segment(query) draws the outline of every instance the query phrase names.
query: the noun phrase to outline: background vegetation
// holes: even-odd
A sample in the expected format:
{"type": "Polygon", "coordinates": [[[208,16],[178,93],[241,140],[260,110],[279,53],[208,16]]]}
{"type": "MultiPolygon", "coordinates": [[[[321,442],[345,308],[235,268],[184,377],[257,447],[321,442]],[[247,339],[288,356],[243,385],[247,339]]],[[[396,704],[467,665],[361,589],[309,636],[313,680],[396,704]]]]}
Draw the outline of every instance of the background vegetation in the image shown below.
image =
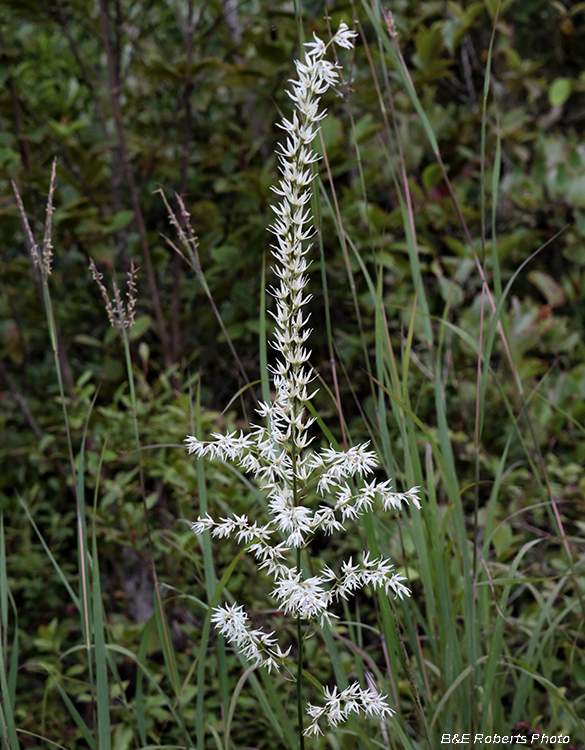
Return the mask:
{"type": "MultiPolygon", "coordinates": [[[[244,428],[264,385],[265,275],[270,283],[269,233],[279,112],[290,109],[285,87],[299,53],[299,28],[307,38],[353,18],[360,33],[339,98],[327,101],[316,209],[320,233],[311,278],[312,362],[322,379],[317,411],[339,445],[371,438],[396,486],[423,485],[423,513],[371,518],[364,537],[350,535],[340,547],[322,539],[324,561],[377,545],[406,570],[414,593],[411,602],[395,604],[364,596],[342,612],[342,626],[325,642],[318,636],[308,641],[308,667],[325,685],[331,676],[371,673],[400,713],[389,729],[353,726],[315,742],[315,747],[434,747],[446,731],[570,733],[572,745],[583,748],[585,707],[583,549],[585,482],[585,149],[581,138],[585,116],[585,3],[548,1],[392,2],[397,38],[390,38],[381,9],[374,4],[265,2],[76,0],[0,4],[0,425],[0,533],[0,731],[9,748],[295,747],[291,684],[251,673],[208,630],[207,605],[238,550],[234,544],[201,548],[186,523],[207,506],[215,512],[247,512],[256,502],[253,487],[221,466],[196,464],[180,445],[187,432],[244,428]],[[88,268],[90,258],[122,286],[132,258],[140,267],[135,325],[129,337],[130,380],[120,336],[111,326],[88,268]],[[53,157],[58,167],[52,220],[53,270],[47,280],[32,263],[11,180],[17,184],[37,241],[42,237],[53,157]],[[182,194],[198,239],[198,254],[189,266],[166,241],[178,242],[160,192],[182,194]],[[59,340],[60,394],[50,334],[59,340]],[[49,289],[55,321],[46,318],[49,289]]],[[[265,624],[287,630],[271,608],[264,581],[245,556],[231,574],[229,589],[265,624]]]]}

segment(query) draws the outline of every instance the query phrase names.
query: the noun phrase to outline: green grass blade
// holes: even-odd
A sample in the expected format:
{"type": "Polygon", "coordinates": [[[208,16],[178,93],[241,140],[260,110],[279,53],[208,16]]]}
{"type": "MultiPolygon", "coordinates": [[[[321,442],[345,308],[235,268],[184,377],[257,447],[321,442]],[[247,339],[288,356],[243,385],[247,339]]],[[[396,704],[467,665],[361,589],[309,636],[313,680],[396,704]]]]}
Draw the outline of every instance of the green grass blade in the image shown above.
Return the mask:
{"type": "Polygon", "coordinates": [[[261,272],[261,285],[260,302],[259,325],[259,347],[260,369],[262,399],[267,404],[270,400],[270,383],[268,367],[267,344],[267,330],[266,299],[267,295],[265,291],[266,287],[266,257],[263,253],[261,272]]]}
{"type": "Polygon", "coordinates": [[[3,633],[3,648],[7,649],[8,615],[8,579],[6,561],[6,549],[4,529],[4,521],[3,512],[0,510],[0,623],[3,633]]]}
{"type": "Polygon", "coordinates": [[[95,750],[95,740],[90,730],[72,701],[60,683],[58,675],[52,673],[52,683],[57,687],[62,699],[66,706],[69,713],[75,724],[81,732],[90,750],[95,750]]]}
{"type": "MultiPolygon", "coordinates": [[[[7,628],[7,605],[0,620],[0,730],[2,734],[0,738],[7,741],[9,750],[18,750],[20,746],[18,740],[14,714],[14,701],[11,695],[5,669],[6,657],[3,644],[7,642],[6,634],[7,628]]],[[[7,578],[4,560],[4,564],[0,570],[0,593],[2,600],[7,602],[8,598],[7,578]]],[[[4,550],[3,519],[0,527],[1,535],[0,542],[4,550]]]]}
{"type": "Polygon", "coordinates": [[[565,689],[557,687],[554,683],[541,675],[529,664],[522,660],[509,657],[507,663],[511,665],[523,675],[546,688],[549,693],[554,695],[555,699],[559,701],[571,716],[585,737],[585,721],[577,714],[572,701],[569,700],[565,694],[565,689]]]}
{"type": "Polygon", "coordinates": [[[155,586],[154,595],[154,608],[155,620],[159,637],[159,641],[163,655],[168,674],[169,674],[174,693],[177,699],[180,697],[180,685],[175,654],[170,635],[169,627],[160,590],[160,586],[155,586]]]}
{"type": "MultiPolygon", "coordinates": [[[[208,601],[212,599],[217,586],[217,579],[214,566],[211,540],[209,534],[204,534],[200,540],[200,544],[203,552],[204,572],[207,597],[208,601]]],[[[227,667],[224,639],[221,635],[218,639],[217,653],[224,717],[229,712],[229,701],[227,667]]],[[[208,514],[208,505],[206,479],[205,462],[200,456],[196,461],[196,469],[199,504],[199,515],[204,516],[208,514]]],[[[195,407],[195,434],[201,439],[201,382],[199,378],[197,388],[195,407]]],[[[204,692],[206,686],[198,680],[198,695],[204,692]]]]}
{"type": "MultiPolygon", "coordinates": [[[[18,733],[24,736],[32,738],[43,742],[43,750],[50,748],[55,748],[58,750],[70,750],[59,743],[37,734],[33,732],[22,729],[20,729],[18,733]]],[[[12,750],[9,747],[8,750],[12,750]]]]}
{"type": "Polygon", "coordinates": [[[249,676],[253,673],[256,668],[255,666],[249,666],[240,677],[233,691],[226,720],[226,730],[224,742],[224,750],[229,750],[230,742],[230,731],[237,703],[241,692],[249,676]]]}
{"type": "MultiPolygon", "coordinates": [[[[171,699],[166,694],[160,686],[158,680],[155,675],[151,674],[142,661],[130,650],[117,644],[106,644],[106,650],[113,652],[118,653],[134,662],[148,680],[150,684],[157,694],[164,700],[171,715],[177,726],[184,729],[184,722],[175,708],[171,699]]],[[[190,749],[194,747],[190,742],[186,747],[190,749]]],[[[186,746],[179,746],[184,748],[186,746]]]]}
{"type": "Polygon", "coordinates": [[[196,713],[196,724],[197,746],[198,750],[204,750],[205,746],[204,735],[204,714],[205,672],[206,656],[209,639],[211,622],[211,617],[213,608],[218,605],[222,592],[241,558],[241,552],[238,552],[226,569],[222,577],[217,586],[213,596],[209,604],[209,608],[203,626],[199,651],[199,658],[197,676],[197,683],[198,687],[196,713]]]}
{"type": "Polygon", "coordinates": [[[19,502],[23,508],[27,517],[33,528],[43,547],[55,569],[59,578],[65,587],[72,601],[79,610],[80,607],[80,602],[78,597],[73,590],[61,568],[55,559],[32,517],[26,505],[20,496],[17,495],[19,502]]]}
{"type": "Polygon", "coordinates": [[[103,610],[100,585],[99,566],[95,527],[94,528],[92,538],[92,549],[93,563],[92,570],[94,642],[96,669],[96,690],[97,712],[98,744],[98,750],[111,750],[109,694],[103,610]]]}
{"type": "MultiPolygon", "coordinates": [[[[486,152],[487,107],[487,103],[490,89],[491,71],[494,44],[498,20],[499,8],[499,3],[493,24],[491,37],[487,55],[485,72],[482,104],[481,127],[480,166],[480,188],[481,192],[480,203],[481,229],[482,249],[485,259],[485,238],[486,234],[485,229],[486,218],[485,197],[485,174],[486,152]]],[[[494,207],[498,201],[494,199],[494,207]]],[[[499,280],[499,266],[498,268],[498,282],[499,280]]],[[[501,285],[499,289],[501,292],[501,285]]]]}
{"type": "MultiPolygon", "coordinates": [[[[91,407],[87,417],[78,459],[77,486],[77,531],[79,586],[80,590],[79,594],[81,623],[81,627],[88,652],[88,662],[91,663],[89,656],[91,645],[92,621],[91,600],[89,574],[90,566],[90,558],[87,546],[85,492],[85,445],[88,421],[91,411],[91,407]]],[[[100,463],[100,468],[105,452],[105,442],[100,463]]],[[[97,397],[97,390],[92,405],[97,397]]]]}
{"type": "MultiPolygon", "coordinates": [[[[146,745],[146,732],[145,709],[144,696],[143,673],[136,675],[136,689],[135,694],[136,714],[137,724],[140,740],[143,745],[146,745]]],[[[140,664],[145,663],[147,655],[148,645],[148,641],[154,625],[154,620],[152,616],[144,627],[141,636],[137,659],[140,664]]]]}
{"type": "MultiPolygon", "coordinates": [[[[535,670],[539,662],[539,655],[546,641],[541,634],[546,621],[550,621],[557,598],[566,584],[567,580],[564,576],[557,583],[549,593],[546,599],[539,597],[537,610],[538,614],[530,628],[530,635],[526,652],[522,660],[526,662],[535,670]]],[[[522,716],[531,686],[530,679],[533,675],[524,670],[516,687],[511,714],[511,723],[516,723],[522,716]]]]}
{"type": "Polygon", "coordinates": [[[288,706],[284,706],[277,691],[274,690],[274,686],[270,676],[266,672],[266,670],[260,670],[260,680],[256,674],[252,674],[250,678],[250,683],[255,693],[266,716],[279,736],[286,740],[288,747],[292,748],[296,746],[297,740],[296,728],[292,723],[288,711],[288,706]]]}
{"type": "MultiPolygon", "coordinates": [[[[379,383],[385,382],[385,364],[389,373],[389,386],[397,396],[400,391],[398,376],[388,331],[388,327],[383,304],[383,272],[381,268],[378,275],[378,280],[376,292],[375,333],[375,357],[377,379],[379,383]]],[[[377,408],[385,467],[390,477],[395,476],[395,467],[393,454],[390,441],[386,403],[382,387],[378,385],[377,408]]],[[[403,421],[402,414],[395,404],[391,401],[391,407],[395,416],[397,424],[401,427],[403,421]]]]}
{"type": "Polygon", "coordinates": [[[473,665],[469,665],[458,675],[446,691],[438,704],[430,724],[430,728],[432,729],[440,716],[442,710],[448,703],[459,686],[461,684],[471,675],[474,669],[473,665]]]}
{"type": "MultiPolygon", "coordinates": [[[[16,696],[16,684],[18,672],[19,640],[18,617],[18,611],[14,600],[10,591],[8,591],[11,606],[14,618],[14,631],[11,649],[11,653],[8,676],[8,694],[11,705],[15,706],[16,696]]],[[[5,652],[6,654],[6,645],[5,652]]]]}
{"type": "Polygon", "coordinates": [[[6,548],[3,513],[0,511],[0,647],[2,647],[4,656],[8,655],[9,599],[14,617],[14,632],[12,644],[10,651],[10,662],[8,667],[7,688],[6,700],[10,706],[15,706],[16,688],[16,681],[18,670],[19,638],[18,621],[18,611],[10,591],[8,583],[8,572],[6,560],[6,548]]]}

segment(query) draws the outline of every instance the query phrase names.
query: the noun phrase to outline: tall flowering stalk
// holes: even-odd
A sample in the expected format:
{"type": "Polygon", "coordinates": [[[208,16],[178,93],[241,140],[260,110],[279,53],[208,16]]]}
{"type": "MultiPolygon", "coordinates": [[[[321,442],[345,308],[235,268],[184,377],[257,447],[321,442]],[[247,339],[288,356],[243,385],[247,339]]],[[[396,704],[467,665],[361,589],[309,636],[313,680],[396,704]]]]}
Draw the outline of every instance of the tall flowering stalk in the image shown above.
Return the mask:
{"type": "MultiPolygon", "coordinates": [[[[274,347],[279,358],[271,370],[275,394],[271,403],[260,402],[256,410],[266,425],[251,425],[249,433],[212,434],[213,441],[202,441],[190,435],[186,440],[189,453],[236,464],[254,478],[267,497],[270,518],[263,526],[244,515],[214,519],[210,516],[199,517],[192,527],[197,536],[209,530],[214,537],[223,538],[234,535],[254,556],[273,583],[272,594],[284,614],[296,618],[298,639],[297,679],[300,743],[303,748],[303,736],[322,734],[319,721],[322,717],[333,727],[354,713],[384,717],[393,714],[384,697],[371,687],[364,689],[356,682],[344,690],[324,688],[324,706],[307,705],[310,724],[303,730],[301,683],[303,655],[302,623],[307,621],[330,622],[333,603],[368,585],[402,598],[411,594],[389,559],[371,559],[367,551],[359,562],[343,561],[337,572],[324,564],[316,575],[308,576],[300,558],[319,529],[328,535],[345,530],[345,524],[370,511],[378,498],[385,510],[401,508],[404,501],[420,508],[418,486],[405,493],[394,492],[389,481],[363,481],[379,464],[376,454],[365,443],[340,452],[332,447],[311,452],[308,429],[315,420],[307,415],[306,406],[317,392],[310,389],[315,376],[309,364],[310,352],[305,345],[311,332],[307,325],[309,316],[304,309],[312,296],[306,294],[309,242],[314,232],[309,204],[312,194],[312,165],[320,158],[310,147],[327,112],[319,109],[320,97],[339,79],[338,69],[324,57],[329,46],[315,36],[306,46],[304,62],[296,61],[298,77],[288,93],[294,104],[292,120],[283,119],[280,125],[287,135],[278,153],[281,178],[274,190],[281,200],[273,207],[277,218],[270,228],[277,241],[272,246],[277,284],[270,290],[276,301],[274,347]]],[[[217,606],[211,618],[215,626],[251,663],[278,671],[287,661],[290,649],[283,651],[273,634],[252,628],[242,605],[217,606]]],[[[331,42],[350,50],[355,35],[343,22],[331,42]]]]}

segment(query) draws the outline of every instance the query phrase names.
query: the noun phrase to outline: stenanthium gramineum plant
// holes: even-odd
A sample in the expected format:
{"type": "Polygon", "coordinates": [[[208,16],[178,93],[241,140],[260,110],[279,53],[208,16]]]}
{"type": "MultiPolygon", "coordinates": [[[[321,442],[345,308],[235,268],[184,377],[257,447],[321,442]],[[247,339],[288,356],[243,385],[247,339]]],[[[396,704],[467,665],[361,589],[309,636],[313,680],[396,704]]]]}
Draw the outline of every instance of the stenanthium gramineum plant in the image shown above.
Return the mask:
{"type": "MultiPolygon", "coordinates": [[[[353,714],[390,716],[393,712],[381,694],[356,682],[341,692],[337,687],[324,689],[325,702],[321,707],[308,704],[307,712],[312,720],[304,730],[301,703],[302,647],[302,622],[331,622],[331,604],[368,585],[400,598],[411,594],[389,559],[372,559],[366,551],[360,562],[344,561],[337,572],[325,565],[317,575],[307,576],[301,553],[309,554],[309,545],[318,530],[329,535],[343,531],[347,523],[372,510],[377,498],[386,510],[411,502],[420,509],[418,486],[402,493],[393,492],[390,481],[364,480],[380,462],[367,443],[341,452],[331,447],[318,451],[310,450],[309,428],[315,420],[307,415],[306,404],[316,395],[310,388],[315,376],[309,364],[310,352],[305,346],[310,333],[304,308],[311,296],[305,293],[311,235],[312,166],[320,157],[310,148],[326,111],[319,109],[320,98],[338,79],[337,67],[325,58],[329,45],[317,38],[306,46],[304,62],[296,61],[298,80],[292,81],[293,117],[279,124],[287,136],[278,153],[282,178],[274,191],[282,199],[273,208],[277,217],[270,229],[277,239],[272,249],[278,285],[270,290],[276,301],[274,348],[279,360],[271,369],[275,395],[270,403],[259,402],[257,412],[267,425],[251,425],[249,433],[214,434],[208,443],[190,435],[186,440],[189,453],[236,464],[244,471],[252,475],[267,498],[271,517],[263,526],[244,515],[221,518],[201,517],[191,526],[198,536],[209,530],[214,537],[225,538],[233,535],[251,552],[273,583],[272,594],[283,614],[296,618],[298,639],[297,680],[300,744],[303,748],[303,735],[322,735],[319,721],[323,718],[333,727],[353,714]]],[[[276,671],[287,663],[290,648],[283,652],[274,635],[253,628],[242,606],[228,604],[215,608],[211,622],[251,663],[276,671]]],[[[331,42],[341,47],[352,49],[354,33],[343,22],[331,42]]]]}

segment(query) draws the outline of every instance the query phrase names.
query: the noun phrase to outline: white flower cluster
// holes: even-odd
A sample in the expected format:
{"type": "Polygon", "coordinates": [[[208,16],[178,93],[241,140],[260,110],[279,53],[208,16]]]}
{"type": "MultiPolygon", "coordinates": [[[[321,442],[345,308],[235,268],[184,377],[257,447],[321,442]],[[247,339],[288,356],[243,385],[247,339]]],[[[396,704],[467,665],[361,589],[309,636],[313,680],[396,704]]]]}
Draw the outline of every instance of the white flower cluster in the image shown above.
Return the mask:
{"type": "Polygon", "coordinates": [[[305,547],[319,529],[328,534],[344,529],[345,520],[354,520],[372,509],[375,499],[379,497],[385,510],[402,508],[402,503],[411,503],[420,510],[420,487],[414,487],[404,493],[392,492],[390,480],[379,482],[374,479],[356,490],[347,480],[355,476],[366,477],[378,464],[377,454],[366,450],[367,443],[342,451],[330,448],[317,452],[295,453],[294,471],[290,439],[277,441],[271,422],[269,427],[257,426],[246,436],[234,433],[225,435],[214,434],[215,442],[204,442],[190,435],[186,440],[188,451],[198,457],[206,456],[226,462],[235,462],[245,471],[251,473],[268,497],[272,519],[265,525],[252,524],[246,516],[235,516],[215,521],[211,517],[199,518],[192,528],[199,534],[205,529],[210,529],[213,536],[224,538],[236,533],[238,541],[248,543],[257,538],[262,542],[257,550],[259,558],[266,560],[268,539],[276,529],[287,535],[285,547],[305,547]],[[295,504],[293,488],[295,484],[307,492],[314,477],[319,494],[331,496],[329,504],[323,503],[315,510],[301,504],[295,504]]]}
{"type": "MultiPolygon", "coordinates": [[[[316,37],[314,42],[306,44],[305,62],[296,62],[298,76],[289,94],[296,108],[291,120],[281,121],[287,137],[279,152],[280,183],[274,190],[281,199],[274,209],[277,218],[270,229],[277,241],[272,246],[278,287],[270,289],[276,300],[274,348],[279,358],[271,370],[276,395],[270,403],[260,403],[257,411],[267,426],[252,425],[249,433],[212,434],[213,441],[201,441],[191,435],[185,440],[190,454],[235,463],[245,472],[251,474],[267,498],[271,518],[263,526],[243,515],[221,518],[199,517],[192,529],[199,535],[208,530],[219,539],[235,535],[238,541],[245,544],[274,583],[273,594],[283,613],[306,620],[329,621],[331,604],[363,587],[381,588],[399,598],[411,595],[388,559],[371,559],[367,552],[360,563],[342,562],[339,575],[326,566],[316,575],[307,578],[298,564],[298,551],[308,545],[318,530],[328,534],[345,529],[344,524],[371,510],[377,497],[385,509],[401,509],[403,501],[420,508],[418,486],[405,493],[393,492],[389,481],[361,481],[378,466],[378,457],[363,444],[342,452],[331,447],[316,453],[306,449],[311,441],[307,430],[315,420],[307,416],[306,405],[314,396],[308,389],[315,376],[308,362],[311,353],[304,347],[310,333],[304,308],[311,298],[306,293],[309,241],[314,232],[309,204],[312,193],[312,166],[319,158],[310,146],[326,113],[318,108],[320,97],[339,79],[336,67],[325,59],[328,46],[316,37]],[[310,496],[323,498],[311,508],[310,496]],[[282,540],[273,543],[275,534],[282,540]]],[[[277,668],[286,656],[275,645],[274,635],[251,629],[242,607],[226,605],[215,609],[212,622],[249,660],[268,669],[277,668]]],[[[338,695],[336,690],[326,694],[327,702],[323,708],[308,707],[314,722],[306,733],[318,733],[317,720],[324,715],[332,725],[353,712],[382,715],[392,712],[374,690],[362,691],[357,683],[338,695]]],[[[349,49],[355,34],[343,22],[331,42],[349,49]]]]}
{"type": "Polygon", "coordinates": [[[210,620],[220,632],[226,637],[228,641],[235,644],[242,652],[245,658],[259,666],[266,667],[270,673],[273,667],[278,668],[282,662],[289,654],[290,648],[284,653],[277,644],[276,649],[272,648],[276,642],[272,632],[267,634],[259,630],[252,630],[248,623],[248,616],[243,610],[243,606],[232,606],[227,605],[216,609],[210,620]]]}
{"type": "Polygon", "coordinates": [[[313,719],[312,723],[305,729],[304,734],[308,736],[318,736],[323,734],[318,724],[318,720],[325,716],[330,726],[334,727],[348,718],[351,713],[363,713],[380,717],[391,716],[395,713],[385,702],[386,695],[380,695],[372,689],[364,690],[360,687],[359,683],[355,682],[339,694],[336,685],[331,691],[327,686],[324,690],[327,701],[324,706],[320,707],[309,704],[307,712],[313,719]]]}

